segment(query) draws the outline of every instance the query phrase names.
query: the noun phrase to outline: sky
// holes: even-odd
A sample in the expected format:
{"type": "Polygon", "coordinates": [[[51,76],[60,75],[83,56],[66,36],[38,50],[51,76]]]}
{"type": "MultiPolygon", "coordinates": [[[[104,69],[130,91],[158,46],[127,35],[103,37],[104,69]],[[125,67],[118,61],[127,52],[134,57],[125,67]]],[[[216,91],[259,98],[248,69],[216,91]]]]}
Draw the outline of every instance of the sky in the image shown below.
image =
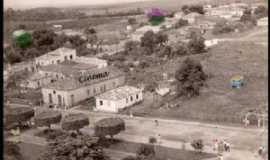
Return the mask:
{"type": "Polygon", "coordinates": [[[24,9],[38,7],[61,7],[83,5],[100,5],[109,4],[126,3],[131,2],[148,1],[146,0],[4,0],[4,8],[8,8],[10,7],[16,9],[24,9]]]}

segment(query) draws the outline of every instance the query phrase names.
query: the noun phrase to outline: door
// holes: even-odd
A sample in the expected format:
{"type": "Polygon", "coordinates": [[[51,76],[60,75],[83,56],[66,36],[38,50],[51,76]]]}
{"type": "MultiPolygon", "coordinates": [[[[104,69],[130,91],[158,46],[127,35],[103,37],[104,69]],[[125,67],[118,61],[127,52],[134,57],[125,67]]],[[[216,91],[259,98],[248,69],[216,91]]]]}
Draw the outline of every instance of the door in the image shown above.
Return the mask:
{"type": "Polygon", "coordinates": [[[73,106],[75,101],[74,95],[71,95],[71,106],[73,106]]]}
{"type": "Polygon", "coordinates": [[[58,95],[58,105],[61,106],[62,106],[62,99],[61,95],[58,95]]]}

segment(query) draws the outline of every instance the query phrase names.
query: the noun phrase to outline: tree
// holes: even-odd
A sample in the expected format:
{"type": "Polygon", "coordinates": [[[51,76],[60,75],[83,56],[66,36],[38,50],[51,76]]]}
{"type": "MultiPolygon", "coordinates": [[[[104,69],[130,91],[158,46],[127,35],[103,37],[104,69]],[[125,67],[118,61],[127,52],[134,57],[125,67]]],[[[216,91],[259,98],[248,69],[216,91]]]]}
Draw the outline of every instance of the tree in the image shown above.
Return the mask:
{"type": "Polygon", "coordinates": [[[201,53],[205,51],[205,42],[204,44],[205,39],[200,35],[194,34],[194,36],[192,36],[190,41],[188,43],[188,48],[191,54],[197,54],[201,53]]]}
{"type": "Polygon", "coordinates": [[[204,10],[203,5],[195,4],[197,5],[190,5],[189,7],[189,11],[192,12],[196,12],[200,14],[204,14],[205,13],[204,10]]]}
{"type": "Polygon", "coordinates": [[[89,120],[87,116],[83,114],[70,114],[66,116],[65,116],[62,122],[62,129],[65,130],[76,130],[78,134],[79,132],[79,130],[84,127],[88,125],[89,125],[89,120]]]}
{"type": "Polygon", "coordinates": [[[25,122],[29,121],[34,115],[34,109],[33,109],[29,107],[11,107],[13,108],[8,108],[5,116],[7,123],[18,123],[20,127],[22,123],[25,122]]]}
{"type": "Polygon", "coordinates": [[[176,30],[178,28],[180,28],[184,26],[188,25],[188,20],[180,19],[179,19],[175,25],[176,30]]]}
{"type": "Polygon", "coordinates": [[[158,56],[160,57],[169,56],[167,57],[172,57],[172,47],[168,45],[164,45],[166,46],[162,46],[160,50],[158,52],[158,56]]]}
{"type": "Polygon", "coordinates": [[[188,58],[184,60],[184,61],[176,72],[175,77],[178,83],[177,84],[178,95],[181,96],[191,97],[199,95],[200,88],[204,85],[207,77],[203,70],[202,66],[201,66],[200,62],[193,59],[188,58]]]}
{"type": "Polygon", "coordinates": [[[56,124],[60,122],[62,117],[61,112],[53,111],[46,111],[44,112],[43,112],[35,116],[35,124],[38,126],[42,127],[43,126],[47,126],[50,130],[52,124],[56,124]]]}
{"type": "Polygon", "coordinates": [[[212,30],[213,34],[221,34],[226,33],[233,32],[235,28],[234,27],[234,26],[225,22],[221,21],[222,22],[218,22],[214,27],[213,32],[212,30]]]}
{"type": "Polygon", "coordinates": [[[32,35],[30,33],[26,32],[24,33],[19,36],[18,35],[15,39],[17,47],[18,45],[20,48],[24,48],[22,49],[29,47],[32,43],[32,35]]]}
{"type": "Polygon", "coordinates": [[[125,123],[123,119],[119,118],[106,118],[99,121],[95,124],[95,135],[99,136],[100,137],[106,137],[104,136],[109,135],[112,139],[113,137],[113,136],[120,133],[120,132],[125,130],[125,123]]]}
{"type": "Polygon", "coordinates": [[[164,42],[165,44],[168,40],[168,35],[162,32],[159,32],[155,34],[155,44],[160,45],[164,45],[164,42]]]}
{"type": "Polygon", "coordinates": [[[175,56],[183,56],[189,54],[188,48],[186,44],[182,42],[178,42],[180,43],[177,43],[177,45],[174,50],[172,55],[175,56]]]}
{"type": "Polygon", "coordinates": [[[41,29],[39,30],[35,30],[32,35],[33,39],[33,43],[36,48],[38,48],[42,46],[46,46],[54,44],[54,40],[56,36],[56,35],[53,30],[41,29]]]}
{"type": "Polygon", "coordinates": [[[268,8],[262,5],[258,6],[254,11],[254,14],[257,19],[265,17],[269,16],[268,15],[268,8]]]}
{"type": "Polygon", "coordinates": [[[23,157],[20,151],[20,149],[18,145],[13,142],[8,141],[4,141],[4,156],[3,156],[5,160],[23,160],[23,157]]]}
{"type": "Polygon", "coordinates": [[[204,140],[199,139],[198,140],[194,140],[191,142],[191,146],[197,151],[202,152],[204,146],[203,141],[204,140]]]}
{"type": "Polygon", "coordinates": [[[149,31],[145,32],[143,36],[141,38],[141,46],[144,47],[148,48],[150,50],[150,54],[152,54],[154,47],[156,46],[155,35],[153,31],[149,31]]]}
{"type": "Polygon", "coordinates": [[[256,19],[252,14],[252,13],[251,9],[246,9],[240,19],[241,22],[248,23],[253,23],[251,24],[256,25],[257,24],[257,20],[256,19]]]}
{"type": "Polygon", "coordinates": [[[139,42],[135,41],[130,40],[132,41],[127,41],[124,46],[124,50],[129,53],[130,52],[137,49],[139,46],[139,42]]]}
{"type": "Polygon", "coordinates": [[[91,48],[93,48],[94,44],[97,44],[98,38],[96,30],[93,28],[88,28],[84,30],[85,33],[87,38],[87,42],[91,45],[91,48]]]}
{"type": "Polygon", "coordinates": [[[63,135],[61,136],[60,136],[55,139],[53,139],[51,143],[50,142],[48,148],[45,152],[39,159],[40,160],[109,160],[110,158],[104,153],[103,149],[98,143],[98,138],[95,138],[88,135],[72,135],[74,136],[67,135],[63,135]]]}
{"type": "Polygon", "coordinates": [[[128,20],[128,24],[131,25],[137,24],[136,23],[136,19],[134,18],[129,18],[128,20]]]}
{"type": "Polygon", "coordinates": [[[154,144],[157,143],[157,139],[154,137],[149,137],[149,142],[150,144],[154,144]]]}

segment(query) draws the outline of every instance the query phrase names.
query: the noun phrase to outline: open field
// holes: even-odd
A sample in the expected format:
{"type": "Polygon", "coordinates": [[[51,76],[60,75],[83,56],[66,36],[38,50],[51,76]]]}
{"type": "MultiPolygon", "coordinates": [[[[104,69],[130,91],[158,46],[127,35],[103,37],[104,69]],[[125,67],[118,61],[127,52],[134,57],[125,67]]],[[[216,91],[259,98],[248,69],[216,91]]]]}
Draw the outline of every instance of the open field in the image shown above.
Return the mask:
{"type": "MultiPolygon", "coordinates": [[[[210,77],[207,82],[207,86],[203,89],[200,96],[189,100],[174,99],[172,103],[176,103],[180,104],[180,107],[168,109],[165,106],[158,109],[154,102],[153,97],[149,96],[145,96],[145,102],[131,108],[134,114],[139,115],[159,117],[164,117],[177,119],[202,120],[217,122],[226,122],[241,123],[244,114],[250,109],[260,108],[267,103],[267,90],[268,86],[267,82],[268,78],[267,73],[267,47],[259,44],[255,44],[254,41],[249,42],[245,41],[231,41],[226,42],[222,42],[208,51],[208,52],[201,55],[194,55],[193,57],[201,61],[205,72],[210,75],[210,77]],[[230,88],[230,78],[235,75],[243,75],[245,78],[245,86],[239,90],[230,88]]],[[[163,72],[169,72],[173,73],[184,58],[184,57],[166,62],[168,63],[164,65],[152,67],[144,71],[140,77],[143,78],[142,82],[150,82],[151,74],[162,75],[163,72]]],[[[259,35],[256,34],[256,37],[261,38],[266,35],[263,34],[259,35]]]]}

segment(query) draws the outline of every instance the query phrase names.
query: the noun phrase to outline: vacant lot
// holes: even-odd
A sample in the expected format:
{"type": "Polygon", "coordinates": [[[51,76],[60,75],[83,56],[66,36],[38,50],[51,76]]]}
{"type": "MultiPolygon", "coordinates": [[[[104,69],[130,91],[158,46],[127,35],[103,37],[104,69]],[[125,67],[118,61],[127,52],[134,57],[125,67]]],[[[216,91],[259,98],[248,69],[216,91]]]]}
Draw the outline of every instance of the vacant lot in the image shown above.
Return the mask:
{"type": "MultiPolygon", "coordinates": [[[[267,103],[267,87],[268,89],[267,80],[267,47],[251,42],[242,42],[234,41],[232,42],[223,42],[209,50],[208,52],[201,55],[194,55],[193,57],[200,60],[206,73],[210,75],[210,77],[207,82],[207,86],[203,89],[200,96],[189,100],[182,100],[178,98],[172,101],[168,101],[170,103],[176,103],[180,104],[179,107],[170,109],[165,107],[157,108],[154,98],[150,96],[147,96],[143,104],[135,106],[131,109],[134,114],[180,119],[186,119],[219,122],[229,122],[240,123],[243,117],[244,113],[246,113],[248,109],[260,108],[267,103]],[[230,78],[235,75],[243,75],[245,79],[245,86],[240,89],[232,89],[230,86],[230,78]],[[152,101],[152,103],[146,103],[152,101]]],[[[143,72],[144,78],[141,82],[150,82],[150,78],[154,77],[152,73],[161,75],[164,72],[169,72],[173,73],[178,66],[185,57],[181,57],[181,58],[169,61],[165,64],[147,69],[143,72]]],[[[161,101],[166,101],[164,97],[161,101]]]]}

